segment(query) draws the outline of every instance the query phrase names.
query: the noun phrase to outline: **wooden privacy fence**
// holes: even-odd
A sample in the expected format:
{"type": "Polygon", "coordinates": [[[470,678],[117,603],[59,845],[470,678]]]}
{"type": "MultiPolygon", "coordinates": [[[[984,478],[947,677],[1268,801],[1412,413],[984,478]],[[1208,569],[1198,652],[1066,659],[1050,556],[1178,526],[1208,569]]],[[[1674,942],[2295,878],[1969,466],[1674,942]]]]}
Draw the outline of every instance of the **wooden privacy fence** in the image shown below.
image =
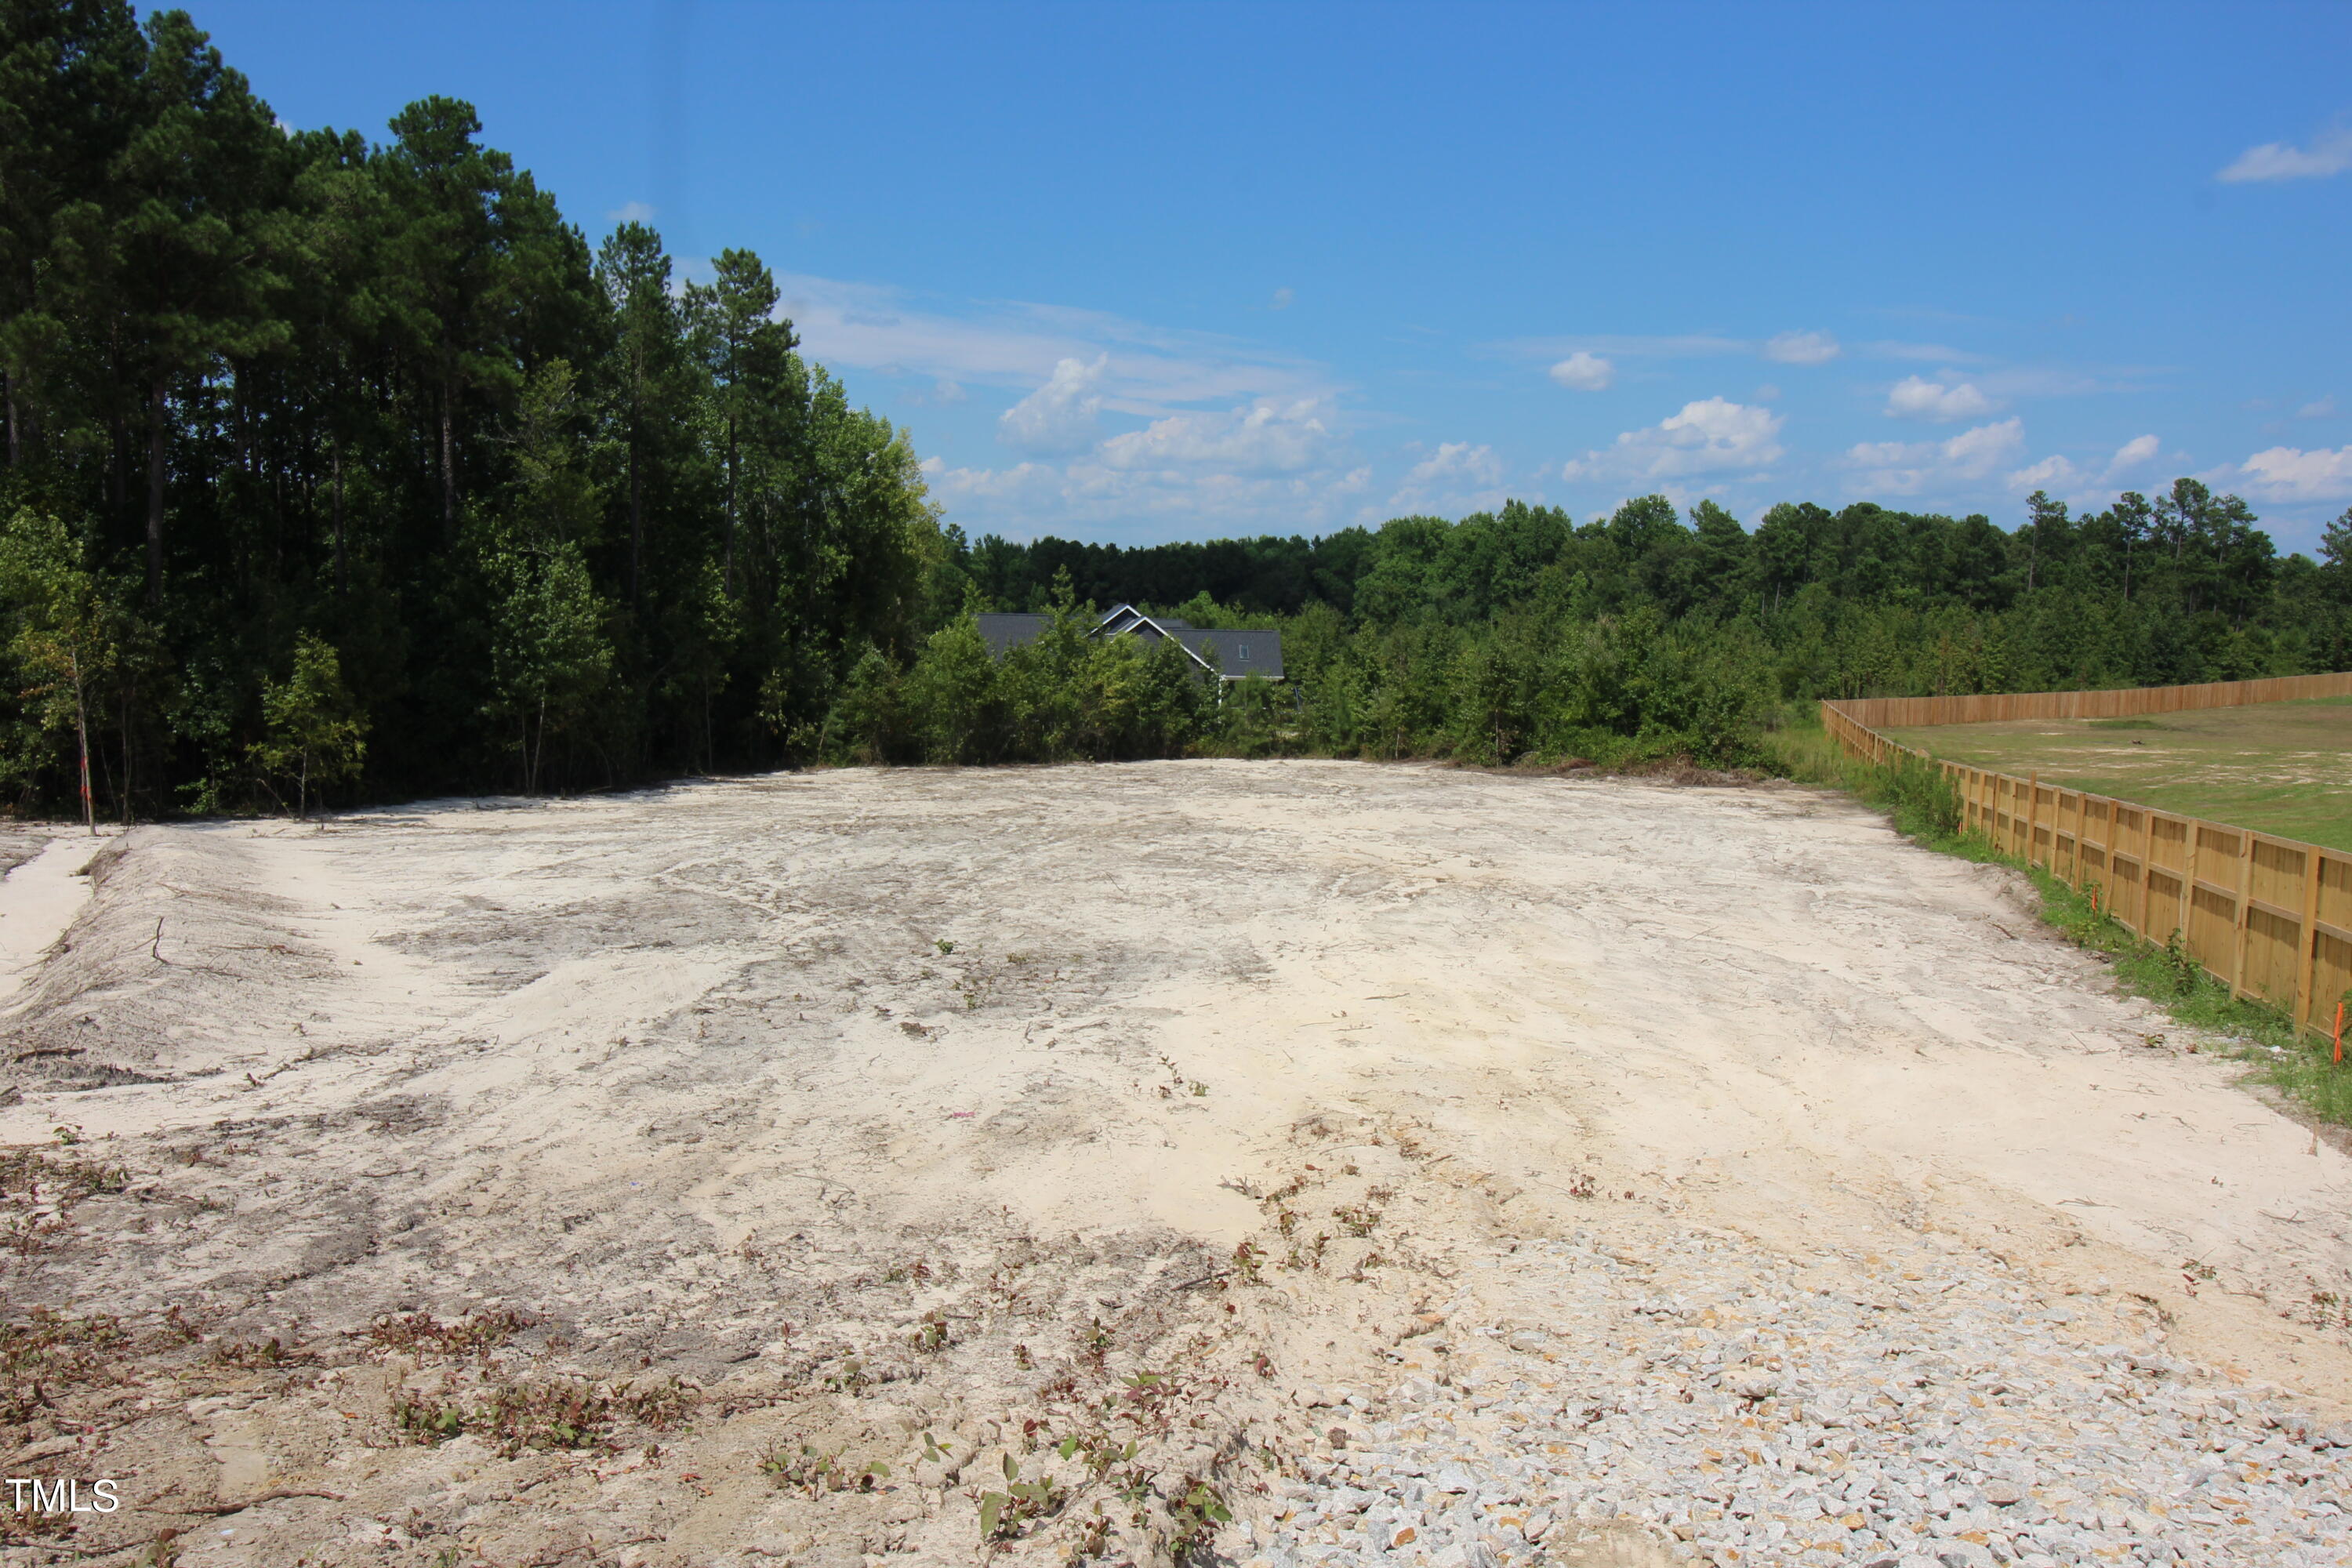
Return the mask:
{"type": "Polygon", "coordinates": [[[2193,685],[2075,691],[1846,700],[1833,705],[1864,727],[1908,727],[2038,719],[2102,719],[2352,695],[2352,673],[2333,673],[2193,685]]]}
{"type": "Polygon", "coordinates": [[[1864,700],[1822,703],[1824,725],[1848,752],[1880,763],[1908,756],[1942,772],[1961,797],[1964,825],[1985,834],[2003,851],[2098,895],[2100,907],[2145,940],[2165,945],[2177,934],[2189,956],[2239,996],[2256,996],[2287,1010],[2298,1027],[2332,1035],[2337,1004],[2352,988],[2352,854],[2180,815],[1940,759],[1891,740],[1870,726],[1982,721],[2000,718],[2116,717],[2352,693],[2352,673],[2205,686],[1990,697],[1864,700]],[[1981,712],[1968,704],[2020,704],[2008,711],[1981,712]]]}

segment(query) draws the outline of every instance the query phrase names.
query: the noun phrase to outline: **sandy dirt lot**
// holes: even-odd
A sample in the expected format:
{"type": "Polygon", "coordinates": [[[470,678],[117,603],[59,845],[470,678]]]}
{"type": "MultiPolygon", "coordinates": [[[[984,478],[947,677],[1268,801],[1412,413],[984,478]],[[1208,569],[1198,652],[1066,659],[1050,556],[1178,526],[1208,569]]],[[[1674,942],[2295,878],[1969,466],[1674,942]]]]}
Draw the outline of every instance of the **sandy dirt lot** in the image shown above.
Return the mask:
{"type": "Polygon", "coordinates": [[[2236,1068],[2109,987],[2100,964],[2040,931],[2002,875],[1916,850],[1853,804],[1792,787],[1697,788],[1339,763],[1191,763],[1042,770],[847,772],[728,782],[563,803],[449,802],[333,821],[143,828],[104,839],[16,829],[0,891],[5,1329],[0,1423],[11,1478],[113,1479],[114,1511],[0,1513],[8,1561],[458,1564],[1147,1562],[1192,1549],[1236,1563],[2339,1563],[2351,1559],[2339,1474],[2352,1454],[2352,1169],[2337,1146],[2236,1086],[2236,1068]]]}

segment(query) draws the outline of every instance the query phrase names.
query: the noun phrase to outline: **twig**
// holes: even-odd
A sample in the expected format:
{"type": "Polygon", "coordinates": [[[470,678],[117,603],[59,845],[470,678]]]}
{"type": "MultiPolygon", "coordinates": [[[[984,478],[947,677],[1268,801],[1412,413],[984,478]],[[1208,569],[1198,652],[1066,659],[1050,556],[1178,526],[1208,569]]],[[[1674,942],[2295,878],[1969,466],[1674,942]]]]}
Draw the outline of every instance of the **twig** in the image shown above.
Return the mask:
{"type": "Polygon", "coordinates": [[[263,1491],[242,1502],[190,1506],[175,1511],[217,1517],[241,1512],[268,1501],[299,1498],[317,1498],[338,1501],[346,1500],[345,1495],[320,1489],[288,1488],[276,1488],[263,1491]]]}
{"type": "Polygon", "coordinates": [[[151,947],[151,955],[158,962],[167,963],[169,961],[162,961],[160,953],[160,939],[165,918],[159,916],[151,947]]]}

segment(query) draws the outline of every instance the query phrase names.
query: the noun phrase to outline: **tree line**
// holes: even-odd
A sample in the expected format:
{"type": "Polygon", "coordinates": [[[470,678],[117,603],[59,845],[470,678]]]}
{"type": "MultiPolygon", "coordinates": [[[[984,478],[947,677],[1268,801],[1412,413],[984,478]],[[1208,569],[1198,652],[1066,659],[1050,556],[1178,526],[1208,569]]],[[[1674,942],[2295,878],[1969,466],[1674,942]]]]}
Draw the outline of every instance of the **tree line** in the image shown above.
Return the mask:
{"type": "Polygon", "coordinates": [[[594,244],[454,99],[410,104],[385,133],[285,128],[183,11],[138,16],[120,0],[14,0],[0,17],[0,785],[22,809],[147,816],[486,789],[572,790],[682,773],[836,761],[1010,761],[1298,751],[1371,756],[1748,758],[1759,723],[1779,707],[1823,696],[2181,682],[2352,666],[2352,513],[2329,531],[2323,561],[2279,554],[2245,504],[2189,480],[2081,515],[2039,494],[2014,524],[1856,506],[1779,505],[1749,530],[1717,505],[1642,497],[1584,523],[1539,504],[1297,536],[1146,546],[965,537],[928,500],[908,439],[803,355],[761,258],[732,248],[687,279],[649,226],[624,222],[594,244]],[[1173,654],[1084,636],[1087,609],[1129,601],[1211,625],[1279,625],[1290,681],[1200,682],[1173,654]],[[982,609],[1051,609],[1049,636],[1000,662],[970,619],[982,609]]]}
{"type": "Polygon", "coordinates": [[[5,415],[0,593],[11,678],[0,696],[0,776],[28,806],[88,795],[110,816],[215,810],[332,784],[381,796],[481,787],[571,788],[703,767],[773,765],[813,748],[842,679],[869,647],[901,648],[935,621],[949,552],[903,432],[852,405],[840,383],[802,357],[768,268],[749,250],[722,251],[706,279],[684,283],[653,228],[624,223],[594,247],[511,157],[486,145],[473,108],[438,96],[407,106],[379,142],[350,131],[286,129],[183,11],[138,16],[119,0],[19,0],[0,10],[0,415],[5,415]]]}
{"type": "Polygon", "coordinates": [[[2326,529],[2321,560],[2281,554],[2245,501],[2185,478],[2154,499],[2133,491],[2084,514],[2037,491],[2012,529],[1983,517],[1899,512],[1865,501],[1835,511],[1805,502],[1773,506],[1750,531],[1712,500],[1682,511],[1662,496],[1639,497],[1581,524],[1559,509],[1514,502],[1456,521],[1415,516],[1318,538],[1262,538],[1130,549],[1045,538],[1025,546],[986,536],[954,563],[996,604],[1034,606],[1058,574],[1097,601],[1158,604],[1203,625],[1272,624],[1285,627],[1296,714],[1271,730],[1227,731],[1223,743],[1379,756],[1449,756],[1486,762],[1582,755],[1601,762],[1673,754],[1721,764],[1756,761],[1759,727],[1792,704],[1831,697],[1953,693],[2183,683],[2352,668],[2352,511],[2326,529]]]}

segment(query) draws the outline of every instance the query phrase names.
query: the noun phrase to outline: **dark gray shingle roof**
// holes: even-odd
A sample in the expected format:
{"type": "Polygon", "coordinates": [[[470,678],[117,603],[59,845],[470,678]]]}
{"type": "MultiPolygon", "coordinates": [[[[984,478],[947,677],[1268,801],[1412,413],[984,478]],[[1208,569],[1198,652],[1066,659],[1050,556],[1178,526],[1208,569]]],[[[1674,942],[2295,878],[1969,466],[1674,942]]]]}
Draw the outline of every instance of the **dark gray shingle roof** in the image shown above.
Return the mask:
{"type": "MultiPolygon", "coordinates": [[[[1151,617],[1150,623],[1215,665],[1225,679],[1237,679],[1253,674],[1270,679],[1286,679],[1279,631],[1195,628],[1181,619],[1151,617]]],[[[1000,658],[1011,647],[1032,641],[1043,632],[1051,618],[1044,614],[988,613],[977,616],[978,628],[992,656],[1000,658]]],[[[1129,607],[1127,616],[1117,616],[1120,633],[1136,626],[1142,618],[1129,607]]],[[[1150,636],[1150,626],[1143,626],[1137,634],[1150,636]]]]}

